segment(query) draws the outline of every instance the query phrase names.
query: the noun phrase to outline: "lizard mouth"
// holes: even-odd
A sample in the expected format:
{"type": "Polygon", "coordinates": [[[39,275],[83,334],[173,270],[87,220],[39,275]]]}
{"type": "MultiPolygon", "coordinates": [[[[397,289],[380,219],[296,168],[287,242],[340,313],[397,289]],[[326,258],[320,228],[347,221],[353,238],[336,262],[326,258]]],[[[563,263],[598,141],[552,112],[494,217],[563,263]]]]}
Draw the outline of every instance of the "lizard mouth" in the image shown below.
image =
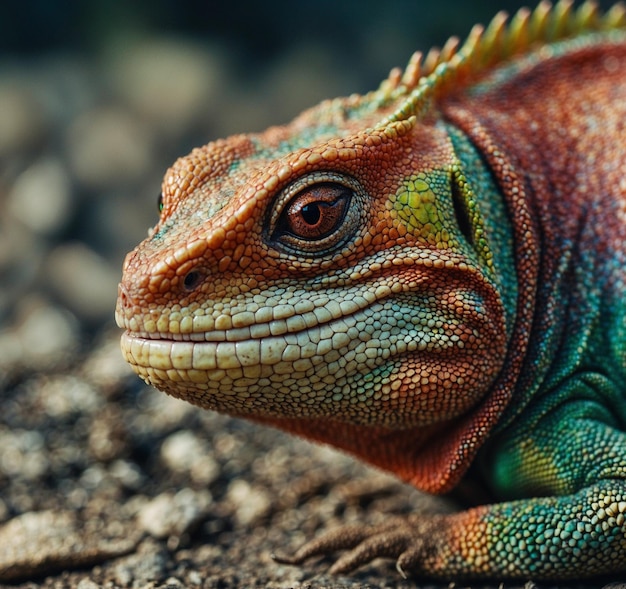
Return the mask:
{"type": "MultiPolygon", "coordinates": [[[[337,371],[351,373],[367,366],[370,370],[380,364],[381,353],[390,354],[383,351],[379,339],[382,335],[374,330],[367,311],[361,310],[349,315],[342,315],[340,319],[311,326],[302,323],[299,330],[295,331],[296,324],[285,321],[279,324],[278,334],[272,336],[273,323],[265,324],[269,334],[261,336],[266,330],[246,329],[198,334],[177,334],[139,333],[128,330],[121,337],[122,353],[135,372],[148,383],[175,396],[189,399],[184,390],[206,391],[199,404],[210,407],[217,399],[217,393],[247,395],[258,386],[266,387],[285,379],[307,380],[321,369],[327,374],[337,371]]],[[[391,341],[398,338],[394,334],[388,333],[391,341]]]]}
{"type": "Polygon", "coordinates": [[[435,353],[463,349],[469,353],[478,332],[484,332],[488,325],[443,318],[433,322],[431,310],[423,309],[421,313],[413,305],[404,307],[397,298],[360,306],[358,301],[347,301],[327,309],[317,309],[313,312],[264,323],[225,330],[183,334],[146,333],[127,329],[121,339],[121,348],[126,359],[140,376],[160,388],[156,380],[164,382],[169,379],[194,381],[219,380],[229,373],[232,378],[253,378],[292,373],[304,374],[323,364],[330,367],[337,363],[344,365],[347,371],[375,368],[380,362],[393,356],[417,352],[435,353]]]}
{"type": "MultiPolygon", "coordinates": [[[[185,323],[172,313],[166,317],[134,316],[129,296],[119,296],[116,316],[118,325],[126,330],[121,339],[122,353],[138,375],[160,389],[174,389],[173,381],[178,383],[191,381],[200,384],[230,380],[276,378],[278,374],[298,373],[302,376],[324,364],[331,366],[347,353],[355,358],[349,363],[352,371],[358,364],[374,367],[383,349],[400,337],[400,328],[390,328],[390,322],[394,322],[398,305],[391,300],[394,288],[388,285],[380,285],[364,292],[356,292],[338,302],[325,293],[300,298],[292,303],[289,299],[249,311],[233,312],[229,315],[198,315],[185,323]]],[[[427,348],[426,340],[416,343],[410,348],[427,348]]],[[[424,327],[413,326],[416,332],[424,327]]]]}
{"type": "Polygon", "coordinates": [[[504,331],[501,324],[493,321],[495,299],[477,289],[468,293],[464,284],[451,283],[449,291],[435,293],[426,289],[419,295],[385,286],[323,305],[310,296],[290,305],[272,304],[255,313],[249,309],[238,314],[233,304],[231,316],[200,317],[204,324],[193,319],[193,328],[209,327],[196,333],[176,333],[176,328],[188,327],[171,311],[166,320],[159,316],[135,316],[131,305],[118,305],[118,325],[126,329],[121,338],[122,353],[134,371],[147,383],[165,392],[203,407],[236,415],[296,417],[334,416],[341,406],[354,422],[369,422],[381,404],[395,408],[389,415],[394,427],[432,423],[440,417],[440,404],[432,401],[437,391],[450,390],[451,397],[461,399],[455,406],[459,412],[473,404],[499,369],[490,358],[502,351],[504,331]],[[350,411],[354,398],[364,398],[368,409],[354,416],[350,411]],[[412,411],[400,410],[407,403],[412,404],[412,411]]]}
{"type": "MultiPolygon", "coordinates": [[[[277,366],[281,364],[289,364],[322,354],[328,346],[328,341],[315,336],[315,329],[304,332],[308,335],[306,343],[302,334],[288,337],[280,336],[234,341],[194,341],[181,339],[145,337],[127,331],[122,335],[121,342],[122,350],[128,362],[136,368],[142,367],[168,371],[188,371],[188,377],[193,378],[193,371],[201,371],[208,374],[212,371],[234,370],[241,369],[244,376],[259,377],[258,371],[249,372],[246,368],[257,366],[277,366]]],[[[349,336],[345,335],[345,342],[338,342],[347,345],[349,336]]]]}
{"type": "Polygon", "coordinates": [[[141,313],[130,297],[118,298],[117,324],[126,330],[121,339],[122,353],[135,372],[147,383],[174,396],[204,407],[236,415],[314,417],[335,415],[339,407],[350,415],[349,420],[368,422],[380,404],[398,409],[389,412],[390,420],[404,425],[429,424],[438,418],[440,405],[431,401],[438,390],[461,390],[458,412],[474,403],[497,368],[490,358],[503,347],[502,324],[492,320],[500,304],[486,284],[468,290],[466,281],[454,276],[444,291],[430,288],[428,271],[416,274],[408,284],[394,282],[343,292],[339,301],[329,291],[308,293],[281,291],[281,297],[264,296],[262,307],[256,309],[253,297],[245,304],[216,302],[213,315],[184,313],[175,305],[164,314],[141,313]],[[355,398],[363,398],[368,410],[353,416],[350,408],[355,398]],[[412,411],[399,410],[411,397],[412,411]],[[230,314],[222,313],[222,303],[230,314]],[[402,384],[403,392],[396,390],[402,384]]]}
{"type": "MultiPolygon", "coordinates": [[[[202,371],[225,370],[255,366],[276,366],[283,364],[292,366],[299,361],[301,366],[336,360],[340,353],[358,343],[366,350],[370,347],[380,349],[382,339],[396,343],[403,327],[380,329],[380,317],[385,315],[385,304],[365,305],[361,309],[356,301],[349,304],[333,306],[329,309],[315,309],[318,313],[310,313],[234,329],[187,334],[135,332],[129,329],[122,335],[121,346],[126,359],[134,366],[150,367],[162,370],[198,370],[202,371]]],[[[414,324],[411,349],[427,349],[432,342],[424,333],[424,326],[414,324]]],[[[368,361],[365,355],[358,359],[363,362],[368,361]]]]}
{"type": "Polygon", "coordinates": [[[437,419],[439,405],[431,402],[432,391],[463,387],[469,390],[457,407],[459,411],[474,403],[490,377],[485,371],[471,369],[485,354],[478,344],[482,339],[495,342],[498,338],[488,323],[477,325],[442,322],[440,326],[421,323],[417,313],[401,308],[396,301],[385,301],[337,320],[281,335],[225,341],[229,334],[225,332],[221,341],[193,341],[182,335],[161,338],[160,334],[142,334],[126,330],[121,338],[122,353],[134,371],[147,383],[172,395],[203,407],[236,415],[296,417],[334,416],[340,406],[350,407],[355,391],[366,398],[372,397],[372,406],[350,420],[369,422],[378,404],[403,405],[402,397],[416,397],[415,410],[408,412],[391,411],[389,419],[393,427],[428,424],[437,419]],[[411,391],[397,392],[391,374],[401,366],[402,358],[411,358],[406,365],[407,374],[420,371],[423,377],[411,391]],[[447,382],[429,382],[442,377],[447,382]],[[391,316],[397,322],[391,327],[391,316]],[[421,382],[428,376],[429,383],[421,382]],[[396,320],[404,315],[405,321],[396,320]]]}
{"type": "Polygon", "coordinates": [[[397,290],[387,285],[380,285],[374,289],[363,291],[356,288],[350,296],[336,302],[329,294],[321,293],[299,298],[296,302],[278,302],[257,307],[253,310],[234,311],[228,314],[214,314],[183,316],[179,313],[157,314],[135,314],[136,305],[131,304],[132,299],[126,292],[124,285],[120,285],[120,293],[116,310],[116,322],[119,327],[125,329],[128,337],[156,341],[163,340],[175,342],[240,342],[298,333],[317,327],[343,321],[348,317],[379,306],[397,290]]]}

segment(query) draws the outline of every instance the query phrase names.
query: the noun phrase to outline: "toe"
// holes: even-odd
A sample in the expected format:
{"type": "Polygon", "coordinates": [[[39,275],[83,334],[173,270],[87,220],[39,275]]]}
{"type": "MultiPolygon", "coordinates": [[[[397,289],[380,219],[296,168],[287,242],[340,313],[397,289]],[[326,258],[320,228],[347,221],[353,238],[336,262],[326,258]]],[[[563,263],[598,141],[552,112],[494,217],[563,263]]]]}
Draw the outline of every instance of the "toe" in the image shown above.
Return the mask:
{"type": "Polygon", "coordinates": [[[273,554],[272,557],[275,561],[285,564],[300,564],[309,558],[321,555],[327,555],[339,550],[348,550],[353,548],[369,536],[371,528],[364,525],[354,525],[350,526],[343,526],[327,532],[305,544],[297,550],[294,554],[290,556],[279,554],[273,554]]]}
{"type": "Polygon", "coordinates": [[[380,558],[389,557],[393,558],[404,552],[407,546],[407,535],[400,532],[385,532],[368,538],[362,542],[352,550],[343,555],[336,562],[330,569],[331,574],[340,574],[349,572],[372,561],[376,558],[380,558]]]}

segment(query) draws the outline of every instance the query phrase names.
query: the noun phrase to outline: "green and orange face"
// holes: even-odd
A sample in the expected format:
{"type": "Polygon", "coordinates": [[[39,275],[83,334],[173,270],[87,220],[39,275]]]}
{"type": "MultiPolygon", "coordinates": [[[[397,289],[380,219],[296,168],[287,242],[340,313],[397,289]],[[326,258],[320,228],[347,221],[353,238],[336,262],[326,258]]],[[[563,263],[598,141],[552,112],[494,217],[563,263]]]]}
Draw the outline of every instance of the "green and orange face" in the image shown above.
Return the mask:
{"type": "Polygon", "coordinates": [[[324,103],[284,127],[270,129],[261,135],[242,135],[212,143],[177,161],[164,179],[161,218],[149,237],[126,257],[116,316],[123,330],[122,347],[125,357],[142,378],[159,389],[202,406],[235,415],[302,419],[323,417],[357,424],[401,428],[430,424],[462,414],[482,399],[500,369],[505,349],[504,309],[493,278],[491,255],[473,190],[466,178],[444,125],[434,119],[418,122],[415,118],[378,124],[380,111],[356,118],[347,102],[324,103]]]}

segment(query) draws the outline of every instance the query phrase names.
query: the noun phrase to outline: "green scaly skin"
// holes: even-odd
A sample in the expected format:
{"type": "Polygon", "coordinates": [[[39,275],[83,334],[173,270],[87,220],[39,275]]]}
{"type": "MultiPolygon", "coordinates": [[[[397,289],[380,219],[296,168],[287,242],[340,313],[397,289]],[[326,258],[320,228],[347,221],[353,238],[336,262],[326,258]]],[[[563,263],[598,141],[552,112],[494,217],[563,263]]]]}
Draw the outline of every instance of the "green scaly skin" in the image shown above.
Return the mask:
{"type": "Polygon", "coordinates": [[[139,375],[157,388],[201,406],[265,423],[341,448],[431,493],[452,490],[464,477],[482,482],[494,495],[494,503],[450,515],[415,514],[376,526],[348,526],[325,534],[281,561],[299,563],[312,556],[347,549],[331,570],[345,573],[380,556],[395,558],[399,571],[447,579],[500,577],[544,579],[573,579],[626,572],[626,125],[626,18],[620,5],[601,16],[590,2],[574,11],[567,2],[518,13],[509,23],[499,14],[486,31],[475,29],[461,48],[453,41],[422,61],[415,55],[404,73],[394,71],[375,93],[322,103],[288,125],[212,143],[175,162],[164,180],[161,219],[151,236],[126,258],[117,311],[124,354],[139,375]]]}

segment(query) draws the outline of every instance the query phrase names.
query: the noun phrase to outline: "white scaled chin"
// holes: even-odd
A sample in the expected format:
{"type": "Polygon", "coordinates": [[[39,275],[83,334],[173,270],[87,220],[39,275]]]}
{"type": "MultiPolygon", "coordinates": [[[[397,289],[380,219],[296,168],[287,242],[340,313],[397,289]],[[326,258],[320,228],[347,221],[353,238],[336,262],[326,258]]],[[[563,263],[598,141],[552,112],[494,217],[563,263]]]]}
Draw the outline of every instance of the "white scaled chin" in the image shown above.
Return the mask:
{"type": "Polygon", "coordinates": [[[402,427],[432,423],[443,413],[449,418],[451,411],[440,398],[436,404],[433,399],[444,390],[457,399],[459,411],[474,403],[485,387],[479,380],[489,377],[468,368],[481,352],[471,343],[482,340],[474,327],[456,324],[453,330],[441,320],[433,321],[431,311],[400,307],[397,302],[386,301],[348,316],[293,333],[225,341],[232,332],[224,331],[219,341],[196,341],[189,339],[164,339],[163,334],[124,332],[121,341],[122,353],[138,375],[148,383],[170,394],[206,408],[240,416],[309,418],[341,416],[342,420],[360,424],[380,422],[382,414],[390,427],[402,427]],[[461,395],[454,393],[461,386],[467,392],[461,395]]]}

